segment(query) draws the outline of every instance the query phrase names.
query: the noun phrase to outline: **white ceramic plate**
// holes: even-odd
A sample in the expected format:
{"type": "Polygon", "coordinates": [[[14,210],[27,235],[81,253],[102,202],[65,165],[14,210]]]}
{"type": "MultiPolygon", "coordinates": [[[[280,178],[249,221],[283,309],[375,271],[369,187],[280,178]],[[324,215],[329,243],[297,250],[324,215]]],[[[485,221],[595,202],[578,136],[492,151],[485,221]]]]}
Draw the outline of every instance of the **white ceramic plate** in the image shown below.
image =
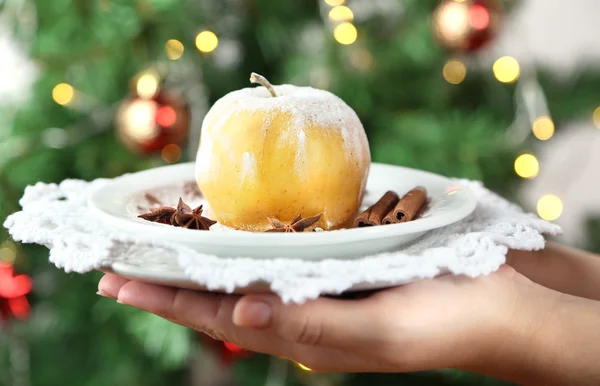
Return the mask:
{"type": "MultiPolygon", "coordinates": [[[[431,199],[429,207],[420,218],[411,222],[382,226],[322,232],[288,233],[255,233],[239,231],[197,231],[148,222],[136,217],[140,212],[138,205],[145,192],[182,186],[183,182],[194,179],[194,163],[189,163],[157,168],[133,174],[114,180],[97,191],[90,197],[89,205],[98,215],[123,232],[184,244],[200,252],[225,257],[281,258],[324,259],[328,258],[349,259],[398,249],[413,241],[427,232],[457,222],[472,213],[476,206],[476,199],[473,193],[450,179],[427,172],[402,167],[373,163],[371,169],[362,210],[373,204],[388,190],[393,190],[401,195],[418,185],[426,187],[431,199]]],[[[176,206],[176,201],[169,204],[176,206]]]]}

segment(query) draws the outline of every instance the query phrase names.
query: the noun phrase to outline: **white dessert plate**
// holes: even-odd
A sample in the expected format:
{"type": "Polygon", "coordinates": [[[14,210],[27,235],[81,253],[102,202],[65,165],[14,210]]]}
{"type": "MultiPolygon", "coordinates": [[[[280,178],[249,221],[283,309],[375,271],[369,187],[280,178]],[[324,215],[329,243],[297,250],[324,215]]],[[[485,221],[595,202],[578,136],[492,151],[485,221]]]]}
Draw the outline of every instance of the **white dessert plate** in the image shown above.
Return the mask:
{"type": "MultiPolygon", "coordinates": [[[[420,185],[428,190],[431,202],[419,218],[410,222],[390,225],[322,232],[286,233],[254,233],[228,229],[217,224],[208,231],[189,230],[146,221],[138,218],[139,214],[144,212],[145,194],[149,192],[157,197],[166,205],[176,206],[177,198],[184,195],[182,189],[184,182],[194,179],[194,163],[187,163],[171,166],[161,167],[124,176],[108,183],[93,193],[89,199],[89,206],[101,218],[119,231],[140,237],[183,244],[202,253],[225,257],[277,258],[283,257],[316,260],[332,258],[347,259],[400,249],[427,232],[446,226],[461,220],[473,212],[477,202],[473,193],[453,180],[431,173],[403,167],[372,163],[367,185],[367,190],[361,210],[373,204],[389,189],[401,195],[420,185]]],[[[189,202],[192,206],[206,204],[199,195],[194,202],[189,202]]],[[[210,217],[210,208],[206,208],[206,213],[210,217]]]]}

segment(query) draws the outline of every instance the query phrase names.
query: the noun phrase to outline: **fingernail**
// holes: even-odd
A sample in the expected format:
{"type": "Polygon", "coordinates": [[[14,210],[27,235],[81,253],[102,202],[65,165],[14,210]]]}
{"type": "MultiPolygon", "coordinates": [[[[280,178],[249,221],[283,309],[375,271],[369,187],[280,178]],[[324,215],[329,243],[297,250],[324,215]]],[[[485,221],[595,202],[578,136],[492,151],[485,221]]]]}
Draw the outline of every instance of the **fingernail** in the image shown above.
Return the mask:
{"type": "Polygon", "coordinates": [[[106,292],[101,290],[98,290],[96,293],[97,295],[108,298],[114,298],[113,296],[106,292]]]}
{"type": "Polygon", "coordinates": [[[254,328],[263,328],[268,327],[271,322],[273,312],[271,306],[267,303],[262,301],[250,300],[245,301],[241,300],[235,307],[233,315],[233,323],[239,326],[254,328]]]}

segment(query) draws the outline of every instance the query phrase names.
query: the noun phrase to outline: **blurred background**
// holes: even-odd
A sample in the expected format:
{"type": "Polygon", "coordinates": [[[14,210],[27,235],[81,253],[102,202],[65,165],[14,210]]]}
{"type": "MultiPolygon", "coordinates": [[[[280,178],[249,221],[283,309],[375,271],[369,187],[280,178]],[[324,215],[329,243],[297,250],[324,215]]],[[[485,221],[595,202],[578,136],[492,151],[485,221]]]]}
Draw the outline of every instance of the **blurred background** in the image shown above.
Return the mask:
{"type": "MultiPolygon", "coordinates": [[[[423,169],[450,176],[482,180],[489,188],[565,228],[564,242],[600,252],[600,90],[599,1],[511,0],[0,0],[0,219],[19,209],[18,201],[27,185],[73,178],[90,180],[194,159],[202,119],[212,103],[228,92],[247,86],[251,70],[267,76],[272,82],[311,86],[333,91],[357,111],[369,136],[373,160],[423,169]]],[[[0,231],[0,385],[93,385],[271,385],[503,385],[501,381],[453,370],[414,374],[315,374],[298,364],[244,351],[94,295],[100,274],[68,275],[48,264],[48,249],[12,243],[3,227],[0,231]]]]}

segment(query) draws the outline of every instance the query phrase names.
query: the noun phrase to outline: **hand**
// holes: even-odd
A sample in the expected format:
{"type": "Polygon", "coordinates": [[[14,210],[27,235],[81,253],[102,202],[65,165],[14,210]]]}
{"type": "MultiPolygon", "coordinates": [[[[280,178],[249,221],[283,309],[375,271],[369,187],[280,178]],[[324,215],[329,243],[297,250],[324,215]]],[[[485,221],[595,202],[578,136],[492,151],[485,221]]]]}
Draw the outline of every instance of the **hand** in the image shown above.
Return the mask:
{"type": "Polygon", "coordinates": [[[548,242],[545,249],[538,251],[510,251],[507,257],[507,264],[536,283],[559,292],[595,300],[600,300],[600,256],[587,252],[548,242]]]}
{"type": "Polygon", "coordinates": [[[206,333],[216,339],[231,342],[249,350],[287,358],[303,364],[316,371],[355,372],[402,372],[444,368],[483,369],[489,362],[500,361],[506,366],[507,362],[501,355],[512,355],[512,344],[517,342],[519,347],[528,347],[526,343],[530,332],[540,327],[525,316],[540,313],[553,296],[538,293],[542,288],[532,283],[508,266],[504,266],[497,273],[474,279],[449,275],[379,292],[360,300],[344,300],[323,298],[300,305],[283,305],[275,295],[255,295],[241,296],[203,293],[140,283],[109,274],[103,277],[99,284],[100,294],[117,299],[121,303],[133,306],[160,316],[174,322],[206,333]],[[528,313],[523,313],[522,299],[525,293],[539,295],[539,300],[527,305],[528,313]]]}

